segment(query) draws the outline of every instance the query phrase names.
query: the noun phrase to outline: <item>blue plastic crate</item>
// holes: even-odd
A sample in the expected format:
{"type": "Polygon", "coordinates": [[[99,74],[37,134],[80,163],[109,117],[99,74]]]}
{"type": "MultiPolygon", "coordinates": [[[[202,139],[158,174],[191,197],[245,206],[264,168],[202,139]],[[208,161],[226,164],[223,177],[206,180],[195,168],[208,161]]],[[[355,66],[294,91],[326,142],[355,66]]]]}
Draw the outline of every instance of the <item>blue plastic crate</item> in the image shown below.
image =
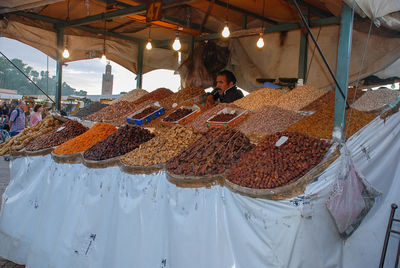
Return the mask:
{"type": "Polygon", "coordinates": [[[131,115],[126,118],[127,123],[134,125],[142,126],[147,123],[157,118],[165,113],[165,109],[162,107],[158,107],[156,108],[160,108],[151,114],[141,119],[133,119],[132,117],[141,112],[148,107],[146,107],[142,109],[131,115]]]}

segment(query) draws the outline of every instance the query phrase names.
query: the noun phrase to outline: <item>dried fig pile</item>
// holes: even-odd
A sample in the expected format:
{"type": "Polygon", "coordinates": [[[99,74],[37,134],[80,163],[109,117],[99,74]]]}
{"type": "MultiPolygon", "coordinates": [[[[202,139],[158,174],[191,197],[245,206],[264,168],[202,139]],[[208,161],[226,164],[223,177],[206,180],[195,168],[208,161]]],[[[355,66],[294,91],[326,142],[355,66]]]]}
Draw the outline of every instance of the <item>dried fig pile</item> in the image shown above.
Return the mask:
{"type": "Polygon", "coordinates": [[[200,176],[221,174],[240,158],[242,154],[252,149],[253,147],[248,138],[244,136],[241,132],[229,129],[216,129],[212,128],[196,141],[172,159],[166,163],[166,167],[169,172],[180,175],[189,176],[200,176]]]}
{"type": "Polygon", "coordinates": [[[291,132],[283,132],[270,135],[261,142],[251,151],[242,156],[240,160],[232,166],[232,168],[226,173],[226,178],[233,183],[245,187],[260,189],[272,188],[281,186],[292,183],[304,175],[321,161],[329,148],[329,144],[325,141],[313,138],[299,133],[291,132]],[[289,138],[284,143],[277,147],[277,140],[285,141],[285,137],[289,138]]]}

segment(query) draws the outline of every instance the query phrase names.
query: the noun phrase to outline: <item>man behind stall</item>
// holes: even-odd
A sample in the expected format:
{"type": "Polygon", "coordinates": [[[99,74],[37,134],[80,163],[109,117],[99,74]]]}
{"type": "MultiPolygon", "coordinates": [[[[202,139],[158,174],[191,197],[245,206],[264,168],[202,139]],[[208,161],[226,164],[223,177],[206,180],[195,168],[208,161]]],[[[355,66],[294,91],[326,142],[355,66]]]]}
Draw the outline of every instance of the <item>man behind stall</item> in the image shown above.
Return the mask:
{"type": "Polygon", "coordinates": [[[214,105],[218,100],[222,103],[230,103],[236,101],[244,96],[242,92],[237,88],[236,83],[236,78],[233,73],[227,70],[223,70],[217,74],[216,83],[216,87],[207,98],[207,103],[205,104],[209,107],[214,105]]]}

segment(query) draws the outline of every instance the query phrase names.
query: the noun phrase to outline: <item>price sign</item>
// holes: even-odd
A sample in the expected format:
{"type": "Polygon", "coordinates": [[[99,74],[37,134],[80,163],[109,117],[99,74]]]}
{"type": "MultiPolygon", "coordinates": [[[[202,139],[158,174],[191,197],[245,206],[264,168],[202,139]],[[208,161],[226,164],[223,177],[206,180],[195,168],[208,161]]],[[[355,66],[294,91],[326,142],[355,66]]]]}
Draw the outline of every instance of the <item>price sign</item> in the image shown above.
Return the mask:
{"type": "Polygon", "coordinates": [[[148,22],[151,21],[160,20],[161,18],[162,8],[161,10],[162,4],[162,0],[156,0],[149,3],[147,3],[146,21],[148,22]]]}

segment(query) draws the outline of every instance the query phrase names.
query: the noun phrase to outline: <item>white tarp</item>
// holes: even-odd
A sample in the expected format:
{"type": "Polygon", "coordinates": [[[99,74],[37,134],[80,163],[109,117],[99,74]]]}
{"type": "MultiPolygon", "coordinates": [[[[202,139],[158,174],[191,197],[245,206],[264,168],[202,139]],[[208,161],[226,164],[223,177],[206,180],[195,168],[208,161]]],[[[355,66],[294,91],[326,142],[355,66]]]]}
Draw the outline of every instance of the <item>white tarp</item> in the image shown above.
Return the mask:
{"type": "MultiPolygon", "coordinates": [[[[11,161],[11,182],[3,196],[3,205],[0,218],[0,256],[31,267],[158,267],[166,268],[241,267],[378,267],[391,202],[400,203],[400,164],[398,160],[400,153],[400,112],[385,121],[378,118],[348,140],[348,147],[353,153],[354,162],[366,176],[367,180],[383,194],[381,199],[372,209],[356,231],[345,243],[340,239],[333,221],[324,205],[334,180],[339,161],[334,162],[316,181],[308,186],[305,195],[285,201],[274,201],[245,197],[219,186],[198,189],[178,188],[167,181],[164,172],[151,175],[131,175],[121,172],[118,167],[102,169],[89,169],[79,164],[56,164],[50,156],[26,157],[11,161]]],[[[398,242],[392,238],[388,249],[387,267],[393,267],[398,242]]]]}

